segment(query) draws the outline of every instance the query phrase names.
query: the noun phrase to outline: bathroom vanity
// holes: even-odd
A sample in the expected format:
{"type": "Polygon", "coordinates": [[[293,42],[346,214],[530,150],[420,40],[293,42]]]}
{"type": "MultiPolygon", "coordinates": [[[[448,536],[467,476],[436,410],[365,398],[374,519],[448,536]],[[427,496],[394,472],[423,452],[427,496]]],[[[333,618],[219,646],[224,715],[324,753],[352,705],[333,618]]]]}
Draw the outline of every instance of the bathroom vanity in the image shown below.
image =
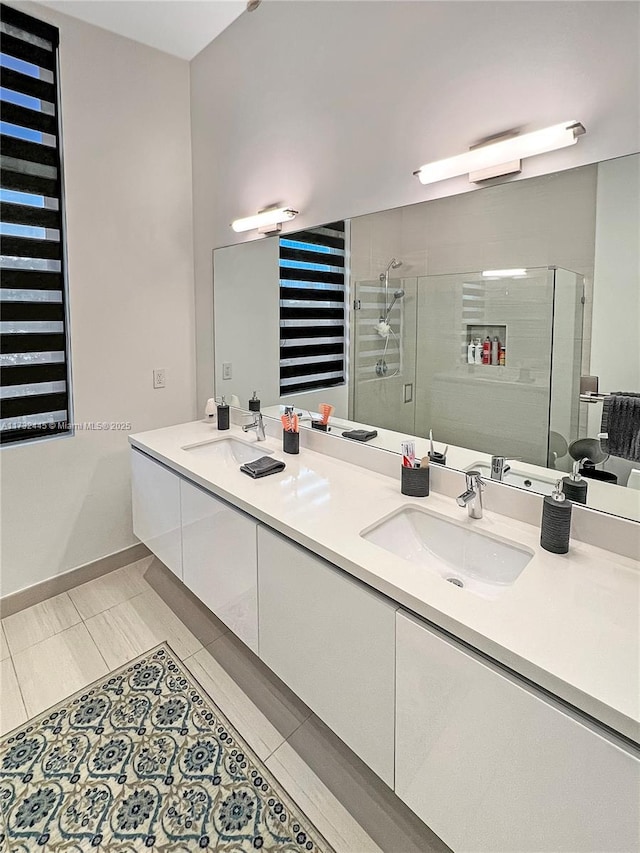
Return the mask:
{"type": "Polygon", "coordinates": [[[452,498],[438,492],[423,500],[401,496],[398,479],[303,446],[299,456],[283,455],[275,424],[264,442],[249,442],[237,426],[224,434],[199,421],[131,436],[134,530],[150,549],[253,651],[456,853],[636,851],[640,848],[640,616],[640,567],[637,561],[574,540],[569,555],[559,556],[540,550],[538,527],[488,511],[482,520],[469,519],[452,498]],[[484,571],[480,586],[449,584],[441,569],[459,558],[443,552],[446,542],[457,542],[472,533],[485,544],[467,545],[498,572],[484,571]],[[284,472],[255,481],[238,471],[241,463],[265,453],[287,462],[284,472]],[[431,520],[405,537],[415,548],[401,552],[397,527],[412,513],[431,520]],[[512,550],[522,564],[516,571],[512,550]]]}

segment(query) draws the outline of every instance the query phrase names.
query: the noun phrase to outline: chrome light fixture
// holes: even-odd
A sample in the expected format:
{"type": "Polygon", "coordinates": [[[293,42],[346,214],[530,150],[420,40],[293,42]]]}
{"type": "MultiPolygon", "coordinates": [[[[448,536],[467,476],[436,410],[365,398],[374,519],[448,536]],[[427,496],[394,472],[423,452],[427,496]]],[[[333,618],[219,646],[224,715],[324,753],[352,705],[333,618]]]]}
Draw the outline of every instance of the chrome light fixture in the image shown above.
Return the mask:
{"type": "Polygon", "coordinates": [[[299,212],[290,208],[278,207],[272,207],[261,210],[255,215],[233,221],[231,225],[232,229],[236,232],[242,232],[252,230],[259,230],[260,233],[267,234],[278,233],[281,229],[282,223],[293,219],[299,212]]]}
{"type": "Polygon", "coordinates": [[[586,132],[582,124],[574,119],[544,129],[524,134],[506,134],[486,140],[473,147],[466,153],[424,165],[414,173],[424,185],[468,174],[471,182],[477,182],[521,171],[521,159],[552,151],[575,144],[578,138],[586,132]]]}

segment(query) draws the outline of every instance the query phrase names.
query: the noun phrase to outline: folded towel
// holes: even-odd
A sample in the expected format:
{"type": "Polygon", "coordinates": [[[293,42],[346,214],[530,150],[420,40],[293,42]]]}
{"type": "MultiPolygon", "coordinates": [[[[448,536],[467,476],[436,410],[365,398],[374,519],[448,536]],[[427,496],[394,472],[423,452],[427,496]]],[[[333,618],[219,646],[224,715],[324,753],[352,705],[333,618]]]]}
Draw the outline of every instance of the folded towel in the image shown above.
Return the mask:
{"type": "Polygon", "coordinates": [[[244,464],[240,467],[241,471],[255,479],[277,473],[285,469],[286,466],[284,462],[265,455],[251,462],[244,464]]]}
{"type": "Polygon", "coordinates": [[[355,430],[346,431],[342,432],[342,436],[357,441],[366,442],[378,436],[377,430],[354,429],[355,430]]]}
{"type": "Polygon", "coordinates": [[[600,439],[603,451],[613,456],[640,463],[640,394],[629,392],[615,392],[604,398],[603,405],[603,411],[600,431],[608,437],[600,439]]]}

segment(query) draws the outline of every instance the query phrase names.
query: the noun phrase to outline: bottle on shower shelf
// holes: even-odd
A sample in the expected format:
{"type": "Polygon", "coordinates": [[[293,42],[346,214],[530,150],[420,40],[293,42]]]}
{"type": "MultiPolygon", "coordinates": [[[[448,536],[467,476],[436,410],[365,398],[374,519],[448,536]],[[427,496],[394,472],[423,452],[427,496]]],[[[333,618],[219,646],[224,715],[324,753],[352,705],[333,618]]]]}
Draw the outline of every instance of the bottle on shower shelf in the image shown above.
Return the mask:
{"type": "Polygon", "coordinates": [[[482,360],[483,350],[482,344],[479,336],[475,341],[475,364],[482,364],[482,360]]]}
{"type": "Polygon", "coordinates": [[[481,358],[483,364],[487,365],[491,363],[491,348],[492,344],[491,339],[488,335],[484,341],[482,348],[482,354],[481,358]]]}
{"type": "Polygon", "coordinates": [[[467,350],[467,364],[475,364],[475,341],[471,337],[467,350]]]}
{"type": "Polygon", "coordinates": [[[494,336],[491,346],[491,365],[499,365],[499,338],[496,336],[494,336]]]}

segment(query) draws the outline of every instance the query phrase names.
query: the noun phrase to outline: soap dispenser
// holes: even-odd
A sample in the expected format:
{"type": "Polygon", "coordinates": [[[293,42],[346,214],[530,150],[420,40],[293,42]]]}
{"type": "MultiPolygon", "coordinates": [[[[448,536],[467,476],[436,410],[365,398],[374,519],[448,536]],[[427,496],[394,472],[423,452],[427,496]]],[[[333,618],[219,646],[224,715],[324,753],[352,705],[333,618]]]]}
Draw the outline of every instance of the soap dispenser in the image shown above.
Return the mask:
{"type": "Polygon", "coordinates": [[[571,526],[572,504],[566,497],[562,489],[562,481],[558,480],[551,496],[544,496],[543,506],[540,543],[542,548],[556,554],[564,554],[568,552],[571,526]]]}
{"type": "Polygon", "coordinates": [[[588,486],[587,481],[583,479],[579,471],[580,466],[584,460],[574,461],[572,473],[562,479],[562,490],[567,498],[571,501],[586,504],[588,486]]]}
{"type": "Polygon", "coordinates": [[[261,400],[257,397],[257,393],[254,389],[253,393],[253,397],[249,401],[248,405],[249,411],[254,412],[259,412],[260,410],[261,400]]]}
{"type": "Polygon", "coordinates": [[[215,398],[208,398],[205,408],[204,416],[203,420],[208,423],[214,423],[215,420],[216,410],[215,398]]]}
{"type": "Polygon", "coordinates": [[[228,430],[230,422],[230,414],[229,405],[226,403],[224,395],[217,407],[218,430],[228,430]]]}

